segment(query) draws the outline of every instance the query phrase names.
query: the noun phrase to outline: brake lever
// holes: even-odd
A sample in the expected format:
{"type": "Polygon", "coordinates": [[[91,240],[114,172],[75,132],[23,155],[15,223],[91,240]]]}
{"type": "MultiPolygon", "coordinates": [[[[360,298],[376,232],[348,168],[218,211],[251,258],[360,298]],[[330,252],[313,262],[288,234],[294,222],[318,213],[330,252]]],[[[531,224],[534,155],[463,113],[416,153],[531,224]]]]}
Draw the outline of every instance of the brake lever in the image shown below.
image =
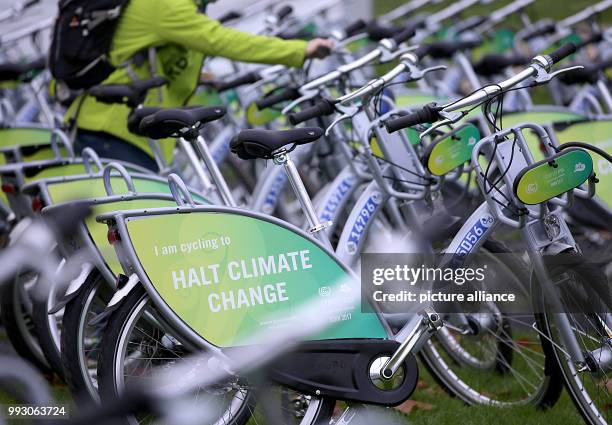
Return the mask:
{"type": "Polygon", "coordinates": [[[398,58],[405,54],[417,49],[419,46],[413,46],[403,47],[399,46],[394,50],[389,49],[389,47],[384,44],[381,44],[384,48],[381,49],[381,54],[378,60],[380,64],[382,64],[394,61],[398,58]]]}
{"type": "Polygon", "coordinates": [[[337,125],[343,121],[351,119],[360,111],[360,106],[352,105],[354,106],[348,106],[337,104],[335,107],[337,111],[341,112],[343,114],[336,118],[325,131],[325,135],[327,138],[330,134],[332,129],[337,125]]]}
{"type": "Polygon", "coordinates": [[[281,112],[284,115],[286,115],[299,105],[309,100],[313,99],[319,95],[319,92],[315,90],[311,90],[313,91],[308,91],[303,94],[300,98],[296,99],[287,105],[281,112]]]}
{"type": "Polygon", "coordinates": [[[534,81],[539,85],[548,83],[551,80],[557,76],[574,70],[583,69],[585,66],[572,66],[550,73],[546,71],[542,68],[538,67],[536,76],[534,77],[534,81]]]}
{"type": "Polygon", "coordinates": [[[427,68],[421,70],[413,64],[409,63],[407,65],[407,73],[409,76],[409,78],[406,82],[416,81],[421,79],[428,73],[437,71],[441,70],[445,70],[448,68],[444,65],[440,65],[427,68]]]}
{"type": "Polygon", "coordinates": [[[419,135],[419,137],[421,140],[441,127],[445,126],[449,126],[452,124],[454,124],[464,117],[468,113],[458,112],[440,112],[440,114],[444,119],[434,124],[419,135]]]}

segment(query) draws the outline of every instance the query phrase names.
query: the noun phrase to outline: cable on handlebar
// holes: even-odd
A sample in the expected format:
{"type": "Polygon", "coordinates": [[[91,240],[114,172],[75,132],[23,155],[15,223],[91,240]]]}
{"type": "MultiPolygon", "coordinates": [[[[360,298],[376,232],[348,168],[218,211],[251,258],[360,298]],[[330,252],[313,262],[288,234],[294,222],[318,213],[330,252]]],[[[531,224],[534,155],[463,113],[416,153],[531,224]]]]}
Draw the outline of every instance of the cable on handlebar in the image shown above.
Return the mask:
{"type": "Polygon", "coordinates": [[[601,156],[608,161],[612,163],[612,156],[603,150],[593,145],[583,142],[568,142],[556,148],[557,152],[571,147],[577,147],[589,150],[601,156]]]}

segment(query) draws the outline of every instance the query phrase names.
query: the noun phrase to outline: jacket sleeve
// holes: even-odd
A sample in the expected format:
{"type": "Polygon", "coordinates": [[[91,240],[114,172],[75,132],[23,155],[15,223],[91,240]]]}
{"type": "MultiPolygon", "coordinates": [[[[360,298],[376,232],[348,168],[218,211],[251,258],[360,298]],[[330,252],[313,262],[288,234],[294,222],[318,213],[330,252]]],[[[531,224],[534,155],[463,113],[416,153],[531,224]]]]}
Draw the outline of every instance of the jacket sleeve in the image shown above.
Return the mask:
{"type": "Polygon", "coordinates": [[[301,40],[283,40],[278,38],[255,35],[224,27],[218,22],[198,12],[195,3],[191,0],[158,0],[158,21],[156,25],[159,38],[164,41],[178,44],[203,53],[208,56],[219,56],[239,61],[269,64],[280,64],[293,67],[301,67],[305,59],[306,42],[301,40]]]}

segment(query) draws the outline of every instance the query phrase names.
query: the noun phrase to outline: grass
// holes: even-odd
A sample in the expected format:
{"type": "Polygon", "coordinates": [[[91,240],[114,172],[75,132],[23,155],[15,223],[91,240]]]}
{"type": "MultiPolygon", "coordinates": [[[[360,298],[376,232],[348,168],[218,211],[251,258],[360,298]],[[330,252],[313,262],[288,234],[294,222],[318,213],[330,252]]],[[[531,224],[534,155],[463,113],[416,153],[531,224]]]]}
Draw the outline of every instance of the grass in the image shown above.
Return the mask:
{"type": "MultiPolygon", "coordinates": [[[[574,14],[583,10],[587,7],[598,3],[598,1],[588,0],[558,1],[560,0],[536,0],[525,10],[532,21],[544,18],[550,18],[559,20],[574,14]]],[[[483,5],[476,5],[469,9],[457,18],[466,17],[474,15],[486,16],[492,11],[511,3],[507,0],[493,0],[491,4],[483,5]]],[[[400,0],[374,0],[374,14],[379,15],[393,9],[406,1],[400,0]]],[[[438,5],[425,7],[419,10],[419,12],[430,12],[439,10],[452,3],[447,0],[438,5]]],[[[609,9],[600,15],[599,19],[602,24],[609,24],[612,20],[612,9],[609,9]]],[[[512,28],[516,28],[521,26],[520,19],[516,15],[509,18],[504,24],[512,28]]]]}
{"type": "Polygon", "coordinates": [[[492,407],[474,406],[466,406],[463,402],[451,397],[434,381],[425,368],[421,366],[420,370],[421,376],[419,386],[410,399],[425,404],[416,406],[406,417],[407,423],[417,425],[443,425],[447,424],[478,425],[488,424],[505,425],[523,424],[528,425],[546,424],[565,425],[573,425],[583,422],[565,392],[553,408],[545,410],[538,410],[529,406],[500,409],[492,407]],[[427,405],[432,409],[419,408],[419,407],[427,405]]]}

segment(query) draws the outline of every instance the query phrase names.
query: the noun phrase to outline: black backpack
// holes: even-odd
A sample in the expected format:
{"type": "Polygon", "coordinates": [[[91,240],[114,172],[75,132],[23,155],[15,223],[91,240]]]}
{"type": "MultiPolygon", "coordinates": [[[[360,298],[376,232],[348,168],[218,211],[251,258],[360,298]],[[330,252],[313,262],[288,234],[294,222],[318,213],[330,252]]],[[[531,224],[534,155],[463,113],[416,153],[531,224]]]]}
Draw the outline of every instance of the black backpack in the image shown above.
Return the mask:
{"type": "Polygon", "coordinates": [[[60,0],[59,5],[59,13],[55,24],[49,60],[49,67],[54,78],[72,90],[87,89],[102,82],[116,69],[109,63],[109,53],[111,45],[121,14],[130,0],[60,0]]]}

